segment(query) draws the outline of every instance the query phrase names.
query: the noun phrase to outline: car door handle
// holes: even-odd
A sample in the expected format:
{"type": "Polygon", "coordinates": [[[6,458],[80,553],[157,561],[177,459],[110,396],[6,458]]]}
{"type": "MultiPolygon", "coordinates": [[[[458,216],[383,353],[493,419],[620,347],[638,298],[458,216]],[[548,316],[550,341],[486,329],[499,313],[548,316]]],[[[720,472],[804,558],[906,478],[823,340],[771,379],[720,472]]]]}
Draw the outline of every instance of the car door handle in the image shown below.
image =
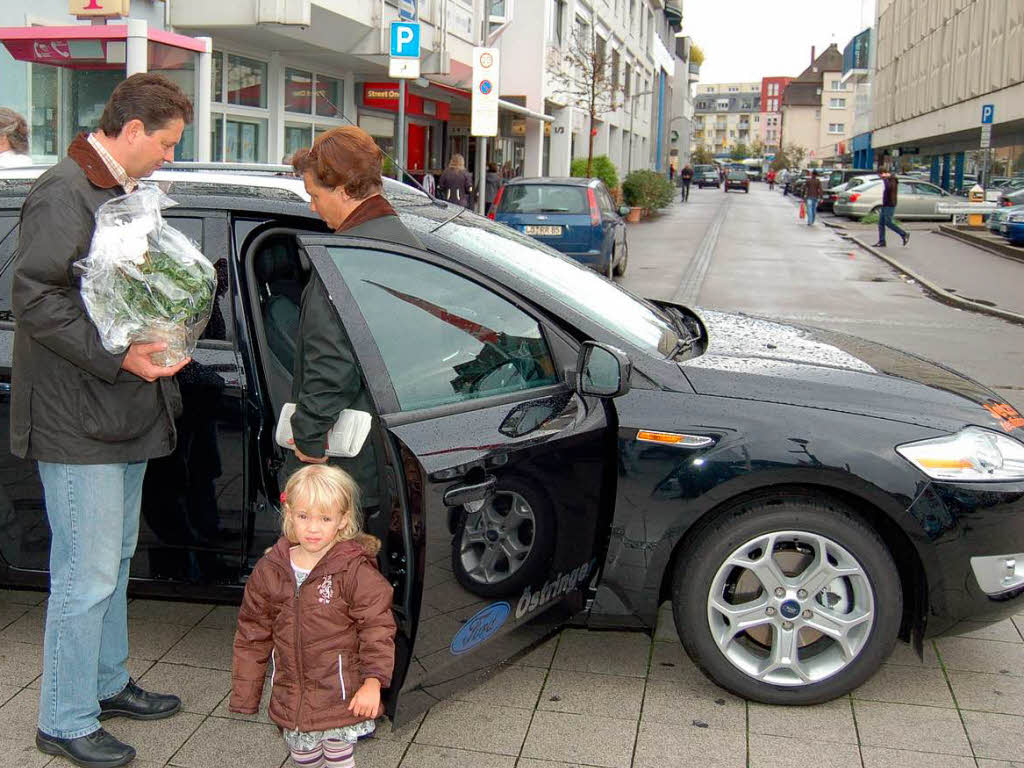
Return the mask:
{"type": "Polygon", "coordinates": [[[449,507],[459,506],[471,502],[484,500],[493,492],[498,480],[494,475],[487,475],[484,480],[478,483],[469,483],[456,485],[448,489],[443,496],[443,503],[449,507]]]}

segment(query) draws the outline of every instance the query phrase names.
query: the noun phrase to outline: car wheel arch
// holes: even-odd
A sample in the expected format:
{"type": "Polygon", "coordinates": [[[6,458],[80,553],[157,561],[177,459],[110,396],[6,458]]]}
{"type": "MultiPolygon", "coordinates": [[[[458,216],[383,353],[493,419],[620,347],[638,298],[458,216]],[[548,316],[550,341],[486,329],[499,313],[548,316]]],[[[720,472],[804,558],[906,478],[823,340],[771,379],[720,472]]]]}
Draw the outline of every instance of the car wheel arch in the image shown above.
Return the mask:
{"type": "Polygon", "coordinates": [[[908,534],[887,512],[864,495],[850,490],[820,483],[800,482],[765,486],[739,491],[718,502],[699,516],[685,529],[677,528],[681,533],[673,543],[659,578],[657,590],[657,606],[672,599],[673,578],[678,560],[683,556],[688,546],[704,529],[740,506],[777,499],[798,497],[835,502],[847,508],[879,533],[897,566],[903,592],[903,614],[898,637],[919,646],[924,635],[929,607],[926,569],[919,552],[908,534]]]}

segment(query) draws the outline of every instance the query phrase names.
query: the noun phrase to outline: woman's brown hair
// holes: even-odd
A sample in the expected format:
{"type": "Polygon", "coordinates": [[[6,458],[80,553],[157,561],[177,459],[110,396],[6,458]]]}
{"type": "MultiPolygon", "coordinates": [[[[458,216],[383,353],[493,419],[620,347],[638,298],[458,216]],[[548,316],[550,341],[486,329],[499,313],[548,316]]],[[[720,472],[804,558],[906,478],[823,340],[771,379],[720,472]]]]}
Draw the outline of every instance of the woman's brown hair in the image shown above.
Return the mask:
{"type": "Polygon", "coordinates": [[[330,188],[341,187],[349,197],[359,200],[379,192],[382,186],[381,172],[382,166],[382,152],[368,133],[356,126],[342,126],[327,131],[315,140],[311,149],[299,149],[292,158],[292,165],[299,174],[311,173],[317,184],[330,188]]]}

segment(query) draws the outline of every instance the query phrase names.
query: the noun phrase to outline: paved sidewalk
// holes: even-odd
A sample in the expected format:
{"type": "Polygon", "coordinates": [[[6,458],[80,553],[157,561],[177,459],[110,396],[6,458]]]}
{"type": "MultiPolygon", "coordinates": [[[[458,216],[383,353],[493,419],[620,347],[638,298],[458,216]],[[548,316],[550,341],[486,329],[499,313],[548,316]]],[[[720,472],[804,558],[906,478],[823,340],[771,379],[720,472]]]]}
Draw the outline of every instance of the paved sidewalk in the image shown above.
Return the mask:
{"type": "MultiPolygon", "coordinates": [[[[991,627],[963,626],[964,635],[927,644],[923,663],[902,643],[874,678],[851,696],[810,708],[771,707],[746,702],[709,683],[684,655],[665,606],[654,639],[642,633],[564,631],[480,687],[439,703],[421,719],[394,732],[383,721],[375,738],[361,741],[355,756],[359,768],[678,768],[695,765],[704,768],[884,768],[1022,768],[1024,757],[1024,614],[991,627]]],[[[138,768],[279,768],[289,763],[277,729],[266,717],[266,702],[259,716],[242,717],[227,713],[231,641],[236,610],[232,607],[136,600],[130,604],[130,669],[145,687],[182,694],[185,710],[168,720],[145,723],[116,719],[105,722],[110,731],[138,748],[138,768]]],[[[69,768],[69,762],[39,754],[33,746],[44,613],[41,592],[0,592],[0,768],[69,768]]]]}

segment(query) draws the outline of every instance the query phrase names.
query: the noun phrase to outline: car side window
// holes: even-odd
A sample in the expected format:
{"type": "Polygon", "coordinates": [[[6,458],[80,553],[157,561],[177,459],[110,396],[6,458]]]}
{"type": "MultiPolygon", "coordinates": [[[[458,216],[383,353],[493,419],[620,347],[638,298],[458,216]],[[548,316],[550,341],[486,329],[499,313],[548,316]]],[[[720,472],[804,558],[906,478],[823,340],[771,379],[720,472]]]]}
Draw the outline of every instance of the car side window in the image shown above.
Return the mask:
{"type": "Polygon", "coordinates": [[[538,322],[498,294],[449,270],[412,257],[389,252],[354,248],[332,247],[327,249],[354,297],[381,354],[403,411],[434,407],[547,386],[559,382],[554,362],[538,322]]]}
{"type": "Polygon", "coordinates": [[[609,193],[605,187],[601,186],[598,189],[598,198],[602,213],[609,214],[613,214],[615,210],[614,206],[609,193]]]}
{"type": "Polygon", "coordinates": [[[12,280],[14,271],[13,264],[13,258],[17,245],[17,217],[11,216],[0,216],[0,322],[13,322],[14,318],[11,303],[12,280]]]}
{"type": "Polygon", "coordinates": [[[214,265],[217,275],[216,299],[210,319],[199,340],[228,341],[233,340],[233,326],[231,320],[231,300],[228,282],[228,275],[226,254],[212,252],[210,245],[206,241],[204,235],[204,218],[197,216],[176,216],[172,214],[165,217],[168,223],[187,236],[214,265]]]}
{"type": "Polygon", "coordinates": [[[915,183],[914,186],[916,194],[935,196],[940,196],[941,192],[939,189],[929,184],[919,183],[915,183]]]}

